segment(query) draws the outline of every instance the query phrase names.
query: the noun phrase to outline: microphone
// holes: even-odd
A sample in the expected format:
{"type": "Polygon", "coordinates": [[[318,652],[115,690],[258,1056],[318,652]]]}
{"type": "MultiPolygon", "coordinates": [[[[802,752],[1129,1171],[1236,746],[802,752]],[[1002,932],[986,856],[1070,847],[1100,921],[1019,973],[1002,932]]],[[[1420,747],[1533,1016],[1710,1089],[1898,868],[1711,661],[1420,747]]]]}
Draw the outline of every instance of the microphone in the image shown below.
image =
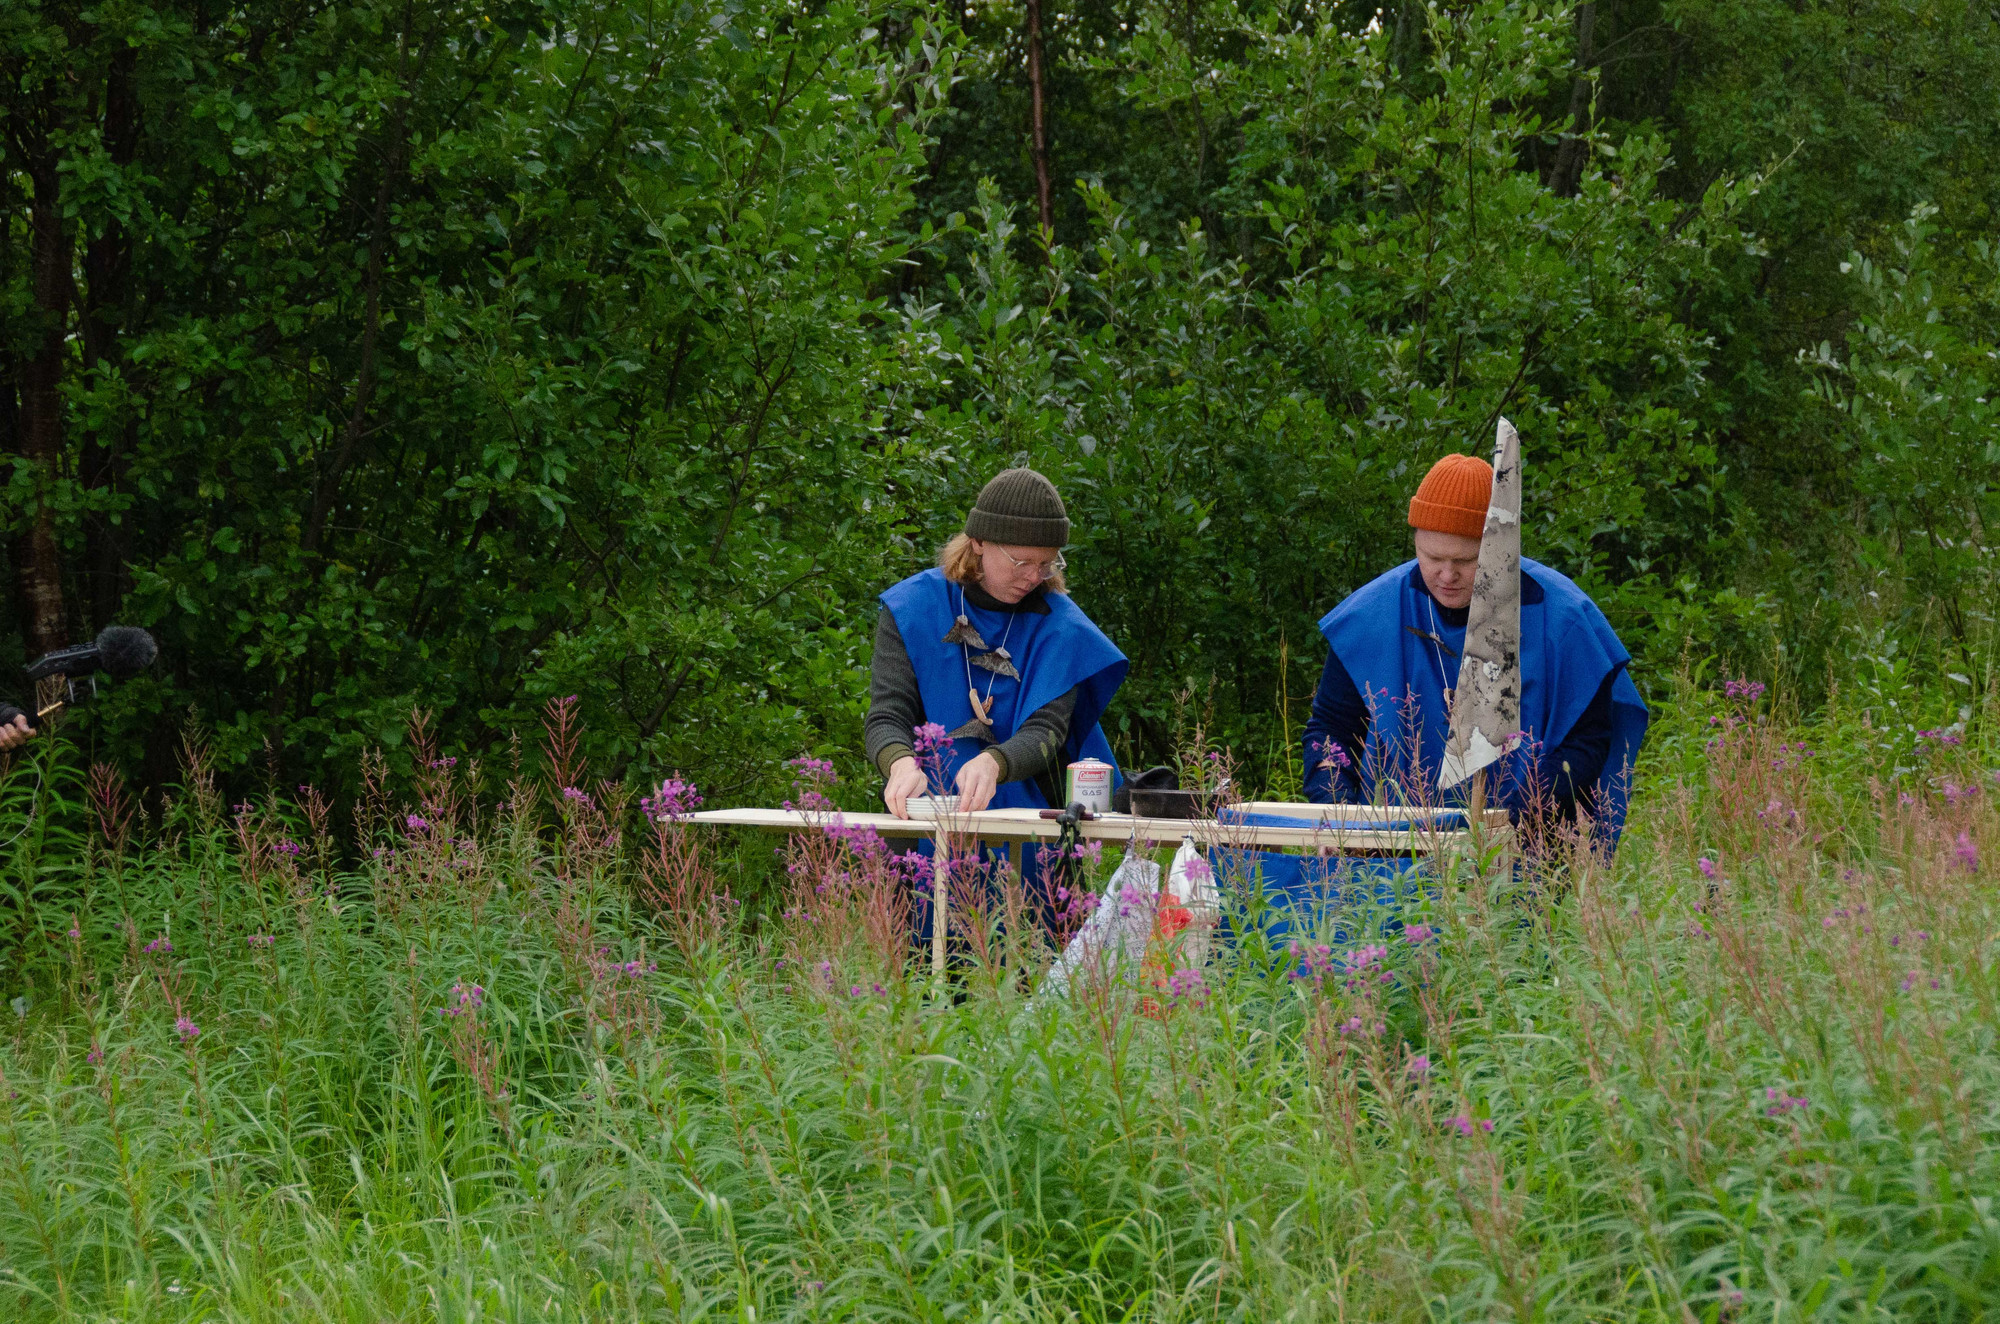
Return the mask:
{"type": "Polygon", "coordinates": [[[57,674],[73,679],[101,670],[113,678],[122,680],[138,674],[152,665],[158,654],[157,644],[147,631],[133,627],[110,626],[101,631],[94,642],[53,651],[34,661],[26,670],[28,678],[38,681],[57,674]]]}
{"type": "MultiPolygon", "coordinates": [[[[158,659],[157,643],[147,631],[134,627],[110,626],[101,631],[92,643],[56,650],[43,655],[26,668],[26,675],[37,683],[53,679],[64,693],[42,707],[30,717],[30,727],[39,728],[42,721],[79,699],[77,680],[90,677],[91,693],[95,693],[95,672],[102,671],[115,680],[125,680],[146,670],[158,659]]],[[[11,712],[4,719],[11,721],[11,712]]]]}

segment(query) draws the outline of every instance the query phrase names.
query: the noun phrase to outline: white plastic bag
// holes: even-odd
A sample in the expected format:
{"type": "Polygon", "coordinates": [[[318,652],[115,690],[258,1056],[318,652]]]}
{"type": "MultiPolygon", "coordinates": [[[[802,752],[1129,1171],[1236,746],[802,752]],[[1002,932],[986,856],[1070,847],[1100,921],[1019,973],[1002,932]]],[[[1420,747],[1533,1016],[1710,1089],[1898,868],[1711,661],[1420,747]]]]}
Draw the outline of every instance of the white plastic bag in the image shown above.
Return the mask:
{"type": "Polygon", "coordinates": [[[1168,889],[1175,901],[1190,912],[1191,922],[1186,930],[1177,964],[1183,968],[1199,968],[1206,963],[1212,939],[1220,920],[1220,899],[1212,868],[1206,855],[1190,836],[1184,838],[1169,870],[1168,889]]]}
{"type": "MultiPolygon", "coordinates": [[[[1109,880],[1094,910],[1057,958],[1041,988],[1049,996],[1064,997],[1079,972],[1096,971],[1111,977],[1136,969],[1144,959],[1154,932],[1160,899],[1160,866],[1129,852],[1109,880]]],[[[1204,854],[1191,838],[1185,838],[1168,871],[1169,898],[1193,912],[1177,964],[1189,968],[1204,964],[1219,914],[1219,894],[1204,854]]]]}

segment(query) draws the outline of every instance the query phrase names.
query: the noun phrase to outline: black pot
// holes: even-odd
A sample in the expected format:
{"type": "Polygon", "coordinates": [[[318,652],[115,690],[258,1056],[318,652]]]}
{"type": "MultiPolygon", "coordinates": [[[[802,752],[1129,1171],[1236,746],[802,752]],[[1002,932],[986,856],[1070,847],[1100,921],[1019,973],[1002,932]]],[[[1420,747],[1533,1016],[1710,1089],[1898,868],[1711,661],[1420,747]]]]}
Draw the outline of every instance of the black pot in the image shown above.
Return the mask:
{"type": "Polygon", "coordinates": [[[1156,789],[1134,788],[1131,794],[1131,813],[1137,817],[1184,820],[1191,820],[1202,816],[1199,798],[1195,792],[1173,789],[1156,789]]]}
{"type": "Polygon", "coordinates": [[[1158,765],[1133,774],[1113,792],[1112,807],[1114,813],[1135,813],[1133,797],[1135,793],[1143,791],[1172,790],[1178,787],[1178,777],[1174,769],[1164,765],[1158,765]]]}

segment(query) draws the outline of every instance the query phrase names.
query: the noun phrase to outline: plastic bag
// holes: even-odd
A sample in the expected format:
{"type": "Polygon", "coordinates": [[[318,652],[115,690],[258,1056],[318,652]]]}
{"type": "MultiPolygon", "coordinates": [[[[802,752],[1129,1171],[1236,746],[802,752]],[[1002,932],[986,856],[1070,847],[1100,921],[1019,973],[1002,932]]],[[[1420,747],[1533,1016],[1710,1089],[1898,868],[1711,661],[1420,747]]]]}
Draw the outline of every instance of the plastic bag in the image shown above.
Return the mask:
{"type": "Polygon", "coordinates": [[[1161,953],[1155,945],[1156,937],[1170,941],[1185,928],[1175,965],[1196,968],[1205,962],[1219,916],[1219,895],[1207,859],[1191,838],[1185,838],[1167,873],[1168,894],[1161,898],[1159,866],[1129,852],[1107,882],[1095,908],[1054,963],[1041,988],[1047,996],[1064,997],[1079,972],[1090,970],[1111,977],[1157,961],[1161,953]]]}

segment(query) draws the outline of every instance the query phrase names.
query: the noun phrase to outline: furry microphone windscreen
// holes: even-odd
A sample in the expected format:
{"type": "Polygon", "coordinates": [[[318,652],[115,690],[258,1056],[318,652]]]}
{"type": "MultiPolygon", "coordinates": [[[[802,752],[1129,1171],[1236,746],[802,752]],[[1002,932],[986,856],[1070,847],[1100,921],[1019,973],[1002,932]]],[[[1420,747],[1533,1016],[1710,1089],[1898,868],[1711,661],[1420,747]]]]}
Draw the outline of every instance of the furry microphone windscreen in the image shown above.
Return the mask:
{"type": "Polygon", "coordinates": [[[95,642],[102,668],[114,678],[124,679],[140,673],[152,665],[158,654],[157,644],[148,632],[134,627],[109,626],[99,634],[95,642]]]}

